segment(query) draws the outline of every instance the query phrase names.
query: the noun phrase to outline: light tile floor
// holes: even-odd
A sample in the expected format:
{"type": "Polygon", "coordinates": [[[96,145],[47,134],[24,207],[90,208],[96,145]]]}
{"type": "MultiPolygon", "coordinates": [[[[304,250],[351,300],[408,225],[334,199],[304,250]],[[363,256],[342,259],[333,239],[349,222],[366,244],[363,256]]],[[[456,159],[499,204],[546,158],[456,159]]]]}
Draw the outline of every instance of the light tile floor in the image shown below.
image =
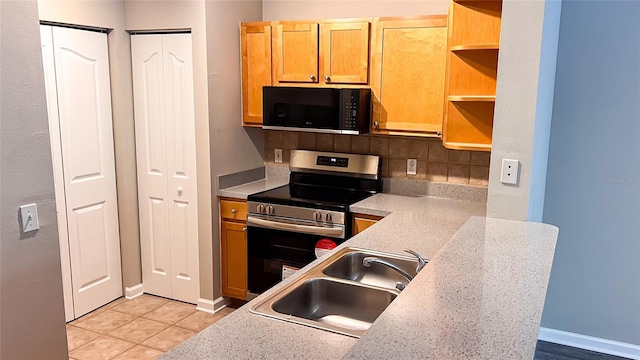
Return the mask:
{"type": "Polygon", "coordinates": [[[232,312],[235,308],[227,307],[215,314],[211,314],[196,310],[194,305],[145,294],[131,300],[120,298],[86,315],[67,324],[67,335],[70,360],[114,360],[134,359],[139,360],[154,359],[232,312]]]}

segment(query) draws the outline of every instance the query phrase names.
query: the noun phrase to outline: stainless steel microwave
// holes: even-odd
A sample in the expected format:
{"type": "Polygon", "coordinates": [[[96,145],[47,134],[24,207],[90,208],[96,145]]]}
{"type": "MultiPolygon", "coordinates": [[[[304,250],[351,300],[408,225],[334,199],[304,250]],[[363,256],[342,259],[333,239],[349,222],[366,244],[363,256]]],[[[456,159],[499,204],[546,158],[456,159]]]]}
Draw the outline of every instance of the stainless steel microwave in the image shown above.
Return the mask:
{"type": "Polygon", "coordinates": [[[369,132],[371,109],[371,90],[364,88],[325,88],[264,86],[263,91],[263,129],[284,130],[357,135],[369,132]]]}

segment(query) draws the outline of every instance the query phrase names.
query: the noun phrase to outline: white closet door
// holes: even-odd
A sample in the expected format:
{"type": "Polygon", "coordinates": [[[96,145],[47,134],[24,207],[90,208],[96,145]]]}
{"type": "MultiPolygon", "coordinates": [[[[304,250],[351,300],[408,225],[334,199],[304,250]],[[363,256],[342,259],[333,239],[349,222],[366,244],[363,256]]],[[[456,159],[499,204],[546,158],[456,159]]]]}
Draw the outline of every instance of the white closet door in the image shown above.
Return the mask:
{"type": "Polygon", "coordinates": [[[168,198],[170,202],[170,238],[172,290],[172,298],[189,302],[197,302],[199,295],[198,240],[197,232],[198,227],[196,168],[195,125],[191,34],[171,34],[162,36],[164,68],[164,98],[167,141],[167,162],[169,174],[168,183],[168,198]]]}
{"type": "Polygon", "coordinates": [[[62,153],[66,206],[75,316],[78,317],[122,295],[122,286],[115,176],[107,34],[52,26],[61,149],[62,153]]]}
{"type": "Polygon", "coordinates": [[[66,207],[64,183],[62,151],[61,146],[57,98],[53,43],[53,34],[52,27],[47,25],[40,25],[42,53],[46,94],[52,156],[55,191],[57,217],[61,263],[65,312],[65,319],[67,322],[75,319],[74,312],[73,292],[71,280],[71,267],[69,253],[69,244],[68,240],[66,207]]]}
{"type": "Polygon", "coordinates": [[[195,128],[193,86],[193,75],[190,34],[166,35],[135,35],[131,37],[133,72],[136,139],[141,235],[141,248],[144,291],[188,302],[196,302],[199,296],[198,257],[195,148],[195,128]]]}
{"type": "Polygon", "coordinates": [[[169,208],[167,196],[167,153],[166,130],[164,110],[164,94],[162,40],[158,35],[131,36],[132,65],[134,89],[134,99],[138,185],[139,211],[143,281],[145,292],[167,297],[171,297],[170,260],[169,208]]]}

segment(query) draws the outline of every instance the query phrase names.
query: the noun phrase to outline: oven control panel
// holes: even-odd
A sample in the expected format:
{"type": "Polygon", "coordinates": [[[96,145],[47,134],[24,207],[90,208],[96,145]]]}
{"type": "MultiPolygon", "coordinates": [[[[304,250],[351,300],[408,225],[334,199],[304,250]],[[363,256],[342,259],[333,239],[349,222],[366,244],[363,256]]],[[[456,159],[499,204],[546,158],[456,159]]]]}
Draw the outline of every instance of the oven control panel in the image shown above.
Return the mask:
{"type": "Polygon", "coordinates": [[[349,164],[349,159],[345,157],[339,157],[321,156],[317,156],[316,166],[317,165],[329,166],[347,168],[349,164]]]}
{"type": "Polygon", "coordinates": [[[248,204],[248,212],[254,214],[278,217],[283,218],[289,218],[293,220],[298,220],[316,222],[316,223],[344,225],[346,216],[344,212],[324,210],[292,206],[249,201],[248,204]]]}

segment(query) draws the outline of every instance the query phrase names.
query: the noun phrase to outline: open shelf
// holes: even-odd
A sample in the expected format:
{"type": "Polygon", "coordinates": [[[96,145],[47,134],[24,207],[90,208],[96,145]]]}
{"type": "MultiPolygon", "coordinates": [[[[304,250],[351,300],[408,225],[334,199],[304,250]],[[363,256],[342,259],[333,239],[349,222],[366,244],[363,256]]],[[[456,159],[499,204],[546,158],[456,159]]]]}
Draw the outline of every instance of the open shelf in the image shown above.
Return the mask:
{"type": "Polygon", "coordinates": [[[468,94],[479,95],[495,95],[496,87],[497,69],[498,51],[466,51],[451,53],[449,61],[449,80],[448,95],[464,95],[468,94]]]}
{"type": "Polygon", "coordinates": [[[450,149],[462,150],[481,151],[491,151],[493,145],[489,144],[485,144],[465,143],[447,142],[446,141],[445,146],[450,149]]]}
{"type": "Polygon", "coordinates": [[[494,108],[494,103],[486,101],[459,102],[449,101],[447,105],[447,110],[448,116],[445,123],[445,137],[444,146],[456,145],[458,149],[467,149],[466,144],[478,150],[482,150],[486,151],[491,149],[494,108]]]}
{"type": "Polygon", "coordinates": [[[491,151],[494,109],[496,98],[496,87],[502,5],[502,0],[452,0],[449,15],[449,51],[447,60],[446,101],[443,125],[443,143],[446,148],[462,150],[491,151]]]}
{"type": "Polygon", "coordinates": [[[450,95],[449,97],[448,95],[448,100],[452,102],[494,102],[495,100],[495,96],[491,95],[450,95]]]}
{"type": "Polygon", "coordinates": [[[492,45],[499,44],[501,19],[502,3],[500,0],[487,1],[457,1],[452,4],[452,9],[450,15],[452,19],[450,44],[453,49],[458,46],[475,45],[492,45]]]}
{"type": "Polygon", "coordinates": [[[499,48],[499,44],[495,43],[497,44],[485,44],[463,45],[459,45],[451,46],[450,50],[455,52],[458,51],[462,51],[483,50],[493,50],[497,51],[499,48]]]}

